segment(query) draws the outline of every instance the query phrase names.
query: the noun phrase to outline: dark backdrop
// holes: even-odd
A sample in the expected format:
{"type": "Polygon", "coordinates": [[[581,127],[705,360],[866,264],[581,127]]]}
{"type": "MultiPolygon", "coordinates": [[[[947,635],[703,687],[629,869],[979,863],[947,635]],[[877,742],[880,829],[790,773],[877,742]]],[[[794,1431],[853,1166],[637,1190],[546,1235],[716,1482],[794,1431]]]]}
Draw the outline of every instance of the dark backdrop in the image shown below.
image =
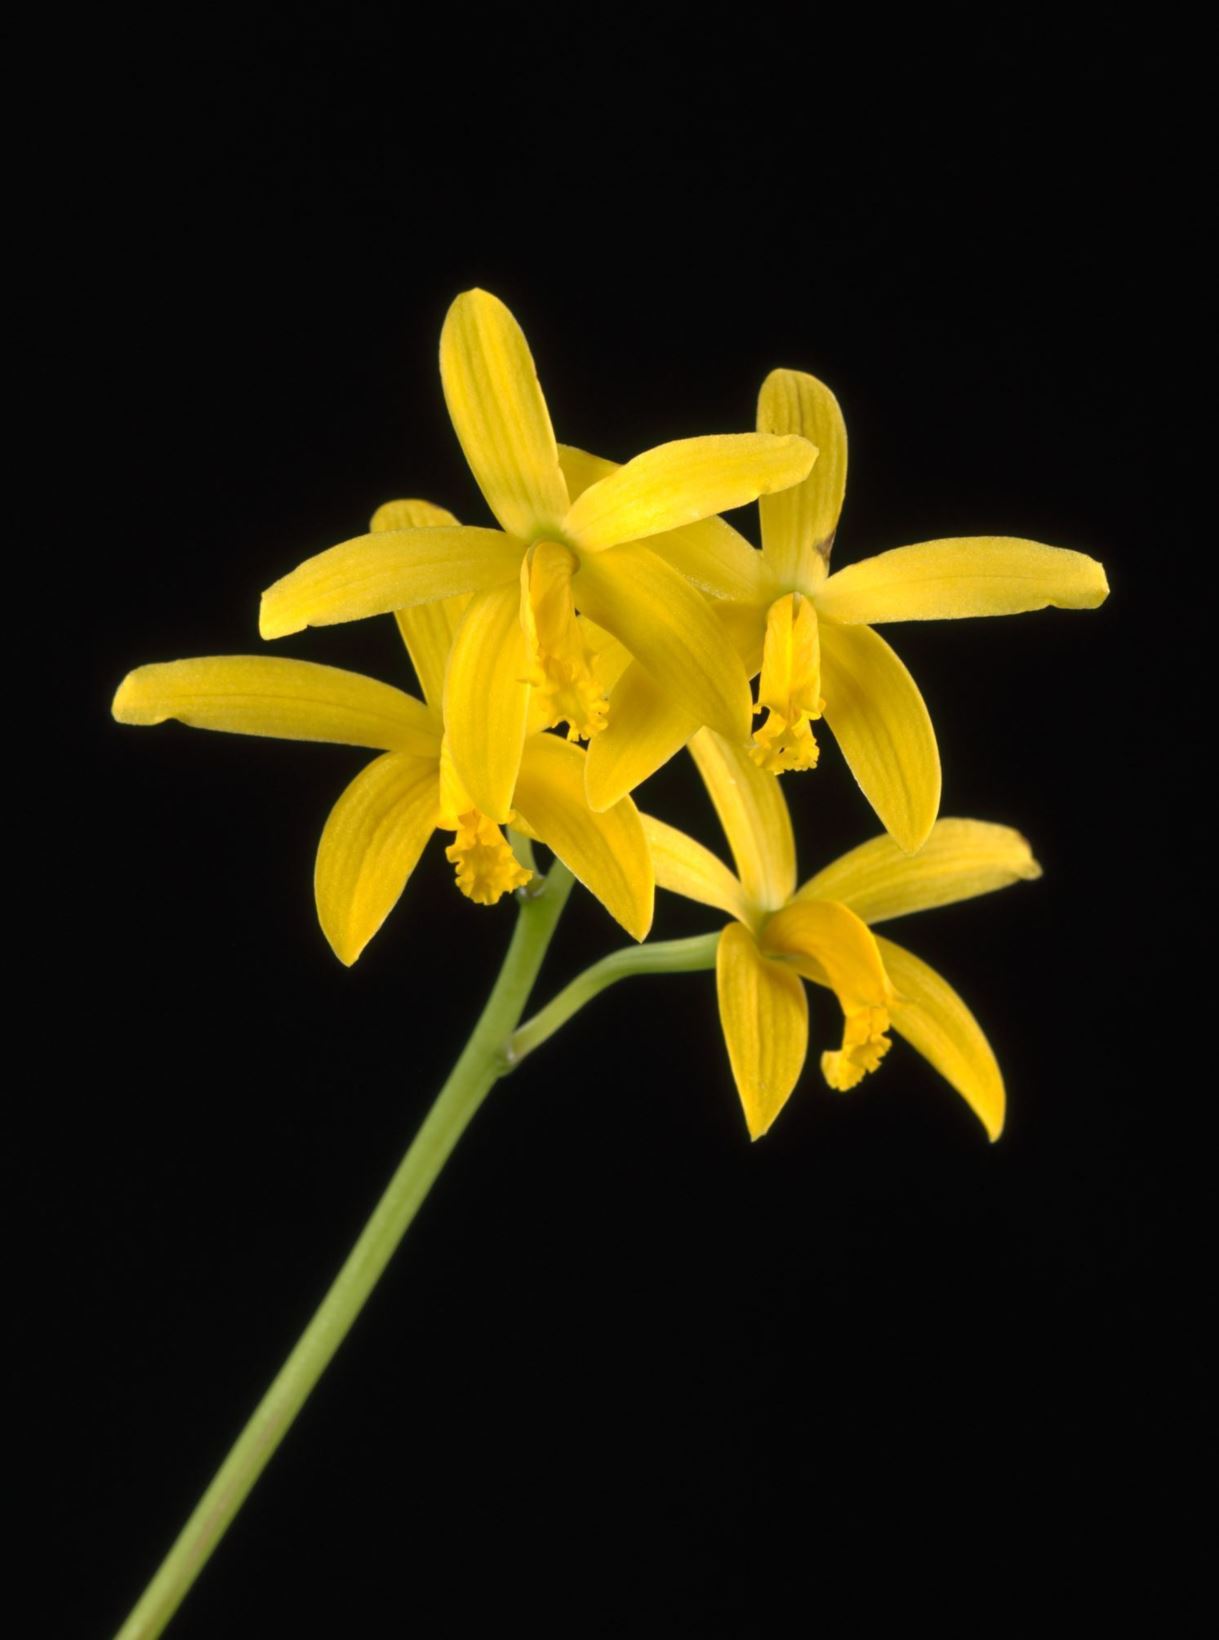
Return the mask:
{"type": "MultiPolygon", "coordinates": [[[[1103,610],[889,629],[929,701],[945,757],[944,812],[1014,822],[1032,838],[1046,878],[894,930],[958,984],[989,1031],[1009,1082],[1009,1131],[993,1149],[955,1094],[903,1045],[854,1095],[832,1096],[812,1068],[768,1139],[748,1144],[721,1043],[710,975],[630,982],[492,1094],[363,1318],[179,1619],[181,1636],[476,1632],[697,1633],[870,1632],[896,1601],[912,1623],[970,1616],[972,1633],[1109,1608],[1180,1582],[1158,1547],[1185,1464],[1173,1417],[1198,1390],[1195,1345],[1167,1289],[1189,1230],[1174,1176],[1196,1002],[1161,1006],[1160,842],[1194,857],[1174,740],[1202,675],[1188,640],[1200,555],[1185,535],[1180,487],[1197,450],[1183,392],[1194,347],[1188,41],[1122,27],[1041,29],[1004,10],[912,26],[755,12],[741,22],[506,19],[451,9],[448,19],[384,30],[361,15],[102,31],[40,59],[50,91],[25,152],[51,314],[39,330],[55,471],[35,573],[53,577],[51,778],[53,870],[38,880],[42,953],[15,1195],[41,1280],[19,1353],[18,1402],[38,1436],[37,1536],[73,1568],[47,1585],[47,1633],[105,1634],[138,1592],[335,1270],[453,1059],[498,965],[512,917],[459,899],[437,845],[356,970],[341,970],[315,926],[310,875],[319,828],[363,752],[113,726],[107,704],[124,671],[144,661],[257,649],[257,593],[303,557],[356,532],[381,499],[420,493],[480,522],[485,514],[445,417],[434,360],[446,304],[474,282],[506,298],[529,335],[561,438],[621,458],[671,437],[749,427],[760,379],[776,363],[811,369],[835,386],[851,428],[851,475],[836,562],[934,535],[1016,533],[1096,554],[1114,590],[1103,610]]],[[[821,772],[788,780],[804,874],[877,829],[827,735],[821,772]]],[[[282,650],[408,682],[390,621],[304,634],[282,650]]],[[[541,980],[542,997],[621,937],[597,905],[574,901],[541,980]]],[[[710,808],[682,759],[645,791],[648,804],[718,846],[710,808]]],[[[663,900],[657,934],[712,928],[712,917],[663,900]]],[[[828,1041],[836,1013],[816,1000],[814,1033],[828,1041]]]]}

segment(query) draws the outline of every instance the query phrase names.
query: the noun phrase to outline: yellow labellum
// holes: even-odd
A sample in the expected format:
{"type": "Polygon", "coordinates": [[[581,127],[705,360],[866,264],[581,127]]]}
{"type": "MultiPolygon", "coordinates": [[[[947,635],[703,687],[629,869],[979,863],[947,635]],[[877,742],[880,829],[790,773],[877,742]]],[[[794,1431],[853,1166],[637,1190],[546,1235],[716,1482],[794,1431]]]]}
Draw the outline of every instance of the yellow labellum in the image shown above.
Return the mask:
{"type": "Polygon", "coordinates": [[[476,903],[487,905],[496,903],[503,895],[528,882],[533,874],[519,864],[500,828],[475,808],[456,816],[455,840],[445,851],[446,858],[456,866],[456,884],[461,892],[476,903]]]}
{"type": "Polygon", "coordinates": [[[775,773],[814,767],[818,757],[818,746],[811,730],[811,721],[821,716],[825,705],[821,695],[821,651],[817,614],[812,600],[795,591],[774,602],[768,612],[757,708],[767,716],[752,738],[751,754],[761,767],[775,773]]]}
{"type": "Polygon", "coordinates": [[[526,641],[526,677],[541,697],[539,714],[545,727],[554,727],[566,721],[568,740],[587,739],[605,727],[607,708],[606,694],[595,672],[578,620],[572,596],[572,576],[577,564],[573,552],[558,543],[543,541],[531,546],[521,565],[520,618],[526,641]]]}

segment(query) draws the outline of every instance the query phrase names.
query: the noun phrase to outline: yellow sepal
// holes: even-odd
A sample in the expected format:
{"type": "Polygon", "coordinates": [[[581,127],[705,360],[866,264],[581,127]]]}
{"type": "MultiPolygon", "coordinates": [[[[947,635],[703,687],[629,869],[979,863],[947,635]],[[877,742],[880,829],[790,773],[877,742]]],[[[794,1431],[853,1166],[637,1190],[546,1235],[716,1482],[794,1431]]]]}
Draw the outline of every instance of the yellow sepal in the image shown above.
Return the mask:
{"type": "Polygon", "coordinates": [[[741,884],[724,863],[707,849],[680,831],[644,813],[641,819],[653,861],[657,886],[697,902],[723,911],[740,922],[751,925],[758,920],[754,908],[750,906],[741,884]]]}
{"type": "Polygon", "coordinates": [[[437,822],[438,774],[436,762],[391,751],[375,760],[350,783],[330,813],[319,844],[314,876],[315,898],[320,925],[335,954],[347,967],[354,963],[397,902],[437,822]]]}
{"type": "Polygon", "coordinates": [[[137,668],[124,679],[111,705],[114,717],[123,724],[152,725],[174,718],[193,727],[285,739],[328,742],[435,757],[439,751],[439,725],[427,706],[402,691],[361,674],[316,663],[269,656],[218,656],[147,665],[137,668]]]}
{"type": "Polygon", "coordinates": [[[305,561],[261,594],[260,635],[265,639],[279,638],[312,626],[325,626],[393,612],[417,604],[483,590],[517,580],[522,550],[520,543],[499,531],[459,526],[385,529],[344,542],[305,561]]]}
{"type": "Polygon", "coordinates": [[[818,448],[818,457],[810,474],[798,485],[760,499],[763,552],[783,590],[813,591],[826,577],[829,554],[843,502],[847,472],[847,435],[842,413],[833,392],[815,377],[799,371],[778,368],[766,378],[758,398],[757,425],[759,432],[801,434],[818,448]]]}
{"type": "Polygon", "coordinates": [[[1042,873],[1026,839],[1011,827],[968,819],[944,818],[937,821],[917,855],[905,854],[890,836],[877,837],[842,856],[823,869],[799,889],[796,898],[828,899],[846,904],[869,925],[988,893],[1022,880],[1036,880],[1042,873]]]}
{"type": "Polygon", "coordinates": [[[892,1026],[959,1092],[982,1122],[991,1140],[997,1140],[1003,1129],[1005,1114],[1005,1091],[1002,1075],[992,1049],[975,1018],[946,980],[909,951],[880,936],[876,942],[899,997],[892,1008],[892,1026]]]}
{"type": "Polygon", "coordinates": [[[778,779],[758,768],[744,748],[704,729],[692,738],[688,746],[710,795],[731,850],[741,883],[751,904],[764,911],[775,910],[786,902],[795,887],[795,846],[788,809],[778,779]]]}
{"type": "Polygon", "coordinates": [[[628,798],[602,814],[594,814],[586,804],[584,794],[584,751],[555,735],[532,735],[524,745],[514,805],[529,832],[547,845],[635,940],[645,940],[652,923],[655,880],[651,857],[638,812],[628,798]]]}
{"type": "Polygon", "coordinates": [[[554,535],[568,510],[568,493],[559,463],[553,430],[530,350],[520,326],[502,301],[484,290],[476,289],[460,294],[451,305],[443,327],[440,348],[441,379],[448,410],[466,459],[493,514],[507,530],[527,544],[543,532],[554,535]]]}
{"type": "Polygon", "coordinates": [[[891,621],[958,618],[1022,613],[1047,608],[1096,608],[1110,591],[1102,564],[1084,554],[1018,538],[986,537],[937,540],[893,549],[841,569],[827,579],[817,591],[818,610],[824,617],[843,624],[873,624],[891,621]]]}
{"type": "Polygon", "coordinates": [[[803,984],[791,968],[770,960],[762,953],[751,931],[736,922],[724,928],[717,946],[717,987],[720,1015],[729,1058],[751,1138],[756,1140],[766,1133],[787,1101],[800,1076],[808,1049],[808,1009],[803,984]]]}
{"type": "Polygon", "coordinates": [[[867,627],[843,627],[824,620],[820,625],[824,716],[859,786],[883,824],[902,848],[912,853],[923,844],[938,814],[941,790],[941,767],[934,729],[921,693],[904,664],[882,637],[867,627]]]}

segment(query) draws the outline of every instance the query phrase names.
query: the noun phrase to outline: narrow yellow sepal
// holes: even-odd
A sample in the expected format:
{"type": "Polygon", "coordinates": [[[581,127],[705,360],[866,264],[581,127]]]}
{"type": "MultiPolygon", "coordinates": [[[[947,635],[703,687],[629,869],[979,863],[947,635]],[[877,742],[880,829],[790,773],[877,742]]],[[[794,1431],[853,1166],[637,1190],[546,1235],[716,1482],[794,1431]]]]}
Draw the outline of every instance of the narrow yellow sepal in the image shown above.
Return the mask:
{"type": "Polygon", "coordinates": [[[803,885],[795,898],[831,899],[847,905],[866,922],[870,924],[988,893],[1022,880],[1036,880],[1042,873],[1027,841],[1018,831],[1003,825],[958,818],[938,819],[917,855],[905,854],[890,837],[877,837],[835,860],[803,885]]]}
{"type": "Polygon", "coordinates": [[[921,693],[902,661],[880,635],[866,627],[843,627],[826,620],[820,626],[824,716],[859,786],[882,823],[902,848],[911,853],[921,847],[937,817],[941,792],[941,767],[935,732],[921,693]]]}
{"type": "Polygon", "coordinates": [[[764,911],[775,910],[786,902],[796,885],[795,846],[788,809],[778,780],[755,765],[746,749],[704,729],[692,738],[688,746],[710,795],[731,850],[741,883],[751,904],[764,911]]]}
{"type": "Polygon", "coordinates": [[[808,1048],[808,1003],[800,978],[791,968],[766,958],[750,930],[735,922],[724,928],[717,946],[717,987],[720,1015],[729,1058],[751,1138],[756,1140],[768,1131],[799,1080],[808,1048]]]}
{"type": "Polygon", "coordinates": [[[498,531],[461,526],[384,529],[337,545],[307,560],[261,594],[260,635],[265,639],[279,638],[311,626],[325,626],[392,612],[417,604],[487,589],[517,579],[522,551],[520,543],[498,531]]]}
{"type": "Polygon", "coordinates": [[[747,926],[758,920],[741,884],[725,864],[709,850],[677,829],[643,813],[641,819],[653,861],[657,886],[699,903],[721,910],[747,926]]]}
{"type": "Polygon", "coordinates": [[[943,977],[911,953],[880,936],[877,943],[898,997],[892,1009],[892,1026],[959,1092],[982,1122],[992,1142],[998,1139],[1003,1129],[1005,1116],[1005,1088],[998,1062],[982,1030],[967,1006],[943,977]]]}
{"type": "Polygon", "coordinates": [[[361,674],[316,663],[266,656],[216,656],[141,666],[126,676],[115,697],[111,711],[118,722],[148,726],[174,718],[193,727],[284,739],[328,742],[435,757],[439,750],[439,724],[427,707],[402,691],[361,674]]]}
{"type": "MultiPolygon", "coordinates": [[[[445,667],[455,632],[468,601],[468,594],[416,605],[395,611],[395,619],[427,702],[439,708],[442,700],[445,667]]],[[[381,504],[370,521],[371,532],[441,526],[458,526],[458,521],[452,513],[427,501],[415,499],[397,499],[381,504]]]]}
{"type": "Polygon", "coordinates": [[[387,753],[370,764],[350,783],[330,813],[320,841],[315,868],[315,898],[320,925],[335,954],[348,967],[354,963],[397,902],[437,822],[438,776],[436,760],[423,760],[399,753],[387,753]]]}
{"type": "Polygon", "coordinates": [[[442,384],[451,420],[471,469],[492,512],[506,530],[528,543],[542,532],[554,535],[568,510],[567,489],[559,463],[553,430],[530,350],[519,324],[502,301],[484,290],[475,289],[459,295],[449,309],[442,332],[440,354],[442,384]]]}
{"type": "Polygon", "coordinates": [[[839,403],[828,387],[808,373],[778,368],[766,378],[758,398],[757,425],[759,432],[800,434],[817,447],[819,453],[812,471],[800,484],[760,499],[763,553],[784,590],[812,591],[826,576],[826,565],[842,507],[847,475],[847,433],[839,403]]]}
{"type": "Polygon", "coordinates": [[[824,617],[843,624],[873,624],[891,621],[958,618],[1023,613],[1050,607],[1086,609],[1098,607],[1110,592],[1102,564],[1084,554],[1017,538],[985,537],[939,540],[893,549],[838,570],[817,591],[818,610],[824,617]]]}
{"type": "Polygon", "coordinates": [[[525,743],[514,800],[515,809],[532,835],[544,842],[635,940],[645,940],[652,923],[655,880],[651,857],[639,814],[628,798],[602,814],[594,814],[586,804],[584,794],[584,751],[555,735],[543,734],[530,737],[525,743]]]}

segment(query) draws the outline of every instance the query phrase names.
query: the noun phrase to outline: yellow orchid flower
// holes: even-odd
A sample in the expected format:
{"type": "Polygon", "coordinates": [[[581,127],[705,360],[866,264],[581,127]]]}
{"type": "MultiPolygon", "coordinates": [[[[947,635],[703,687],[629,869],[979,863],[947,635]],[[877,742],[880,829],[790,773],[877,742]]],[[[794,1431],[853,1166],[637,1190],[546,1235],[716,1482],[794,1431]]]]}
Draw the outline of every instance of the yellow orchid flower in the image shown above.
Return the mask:
{"type": "MultiPolygon", "coordinates": [[[[1016,538],[987,536],[933,541],[897,548],[829,574],[829,559],[845,491],[848,439],[835,395],[811,375],[781,368],[769,374],[760,392],[757,420],[759,431],[804,434],[820,451],[811,475],[794,487],[760,498],[762,546],[758,592],[721,590],[721,618],[731,624],[750,676],[760,668],[757,709],[766,713],[751,742],[756,761],[773,772],[813,767],[819,754],[812,723],[824,715],[862,791],[890,835],[909,853],[922,846],[938,813],[941,785],[938,746],[926,706],[906,667],[872,625],[886,622],[1021,613],[1048,607],[1094,608],[1109,595],[1104,568],[1085,554],[1016,538]]],[[[673,696],[663,697],[639,667],[628,667],[611,698],[614,732],[591,746],[587,770],[589,797],[594,805],[614,803],[683,746],[698,726],[673,696]]]]}
{"type": "MultiPolygon", "coordinates": [[[[115,697],[112,714],[122,723],[154,724],[173,718],[197,727],[273,737],[357,745],[382,752],[346,788],[331,811],[320,840],[315,872],[315,896],[320,924],[337,957],[352,965],[398,901],[433,829],[455,833],[446,851],[463,895],[487,905],[531,879],[499,827],[470,797],[453,765],[442,723],[440,696],[448,654],[464,599],[400,612],[398,625],[420,679],[426,700],[360,674],[324,665],[275,657],[218,656],[142,666],[126,676],[115,697]]],[[[629,800],[602,814],[593,814],[584,802],[584,750],[536,729],[524,738],[508,819],[526,835],[545,843],[636,940],[645,939],[652,920],[653,873],[639,815],[629,800]]],[[[421,502],[398,502],[393,511],[423,518],[441,511],[421,502]]]]}
{"type": "Polygon", "coordinates": [[[905,949],[871,932],[870,924],[983,893],[1041,874],[1025,839],[1008,827],[961,819],[939,820],[918,855],[909,856],[885,835],[840,857],[797,890],[794,838],[780,784],[742,749],[703,729],[689,746],[717,810],[736,863],[736,876],[715,855],[676,829],[644,814],[658,885],[734,917],[720,936],[716,961],[719,1008],[729,1057],[751,1138],[768,1131],[799,1080],[808,1048],[808,1013],[802,978],[834,990],[846,1019],[842,1046],[821,1056],[824,1078],[834,1089],[848,1090],[878,1065],[888,1050],[890,1027],[909,1042],[961,1093],[995,1140],[1003,1128],[1005,1095],[1001,1073],[980,1026],[947,981],[905,949]]]}
{"type": "Polygon", "coordinates": [[[525,334],[502,301],[476,289],[457,297],[444,322],[440,351],[442,385],[457,437],[500,530],[445,524],[376,530],[311,558],[263,593],[260,630],[265,639],[469,593],[469,603],[453,644],[445,687],[444,713],[455,768],[482,812],[498,824],[507,818],[531,710],[540,709],[548,727],[567,722],[571,739],[593,737],[607,722],[605,696],[575,615],[578,610],[616,638],[690,717],[744,741],[749,735],[752,703],[746,675],[733,645],[701,594],[669,559],[681,552],[715,584],[720,557],[738,560],[740,539],[714,515],[802,480],[817,454],[800,433],[756,433],[680,440],[646,451],[572,498],[525,334]],[[656,537],[680,536],[666,556],[654,549],[656,537]]]}

